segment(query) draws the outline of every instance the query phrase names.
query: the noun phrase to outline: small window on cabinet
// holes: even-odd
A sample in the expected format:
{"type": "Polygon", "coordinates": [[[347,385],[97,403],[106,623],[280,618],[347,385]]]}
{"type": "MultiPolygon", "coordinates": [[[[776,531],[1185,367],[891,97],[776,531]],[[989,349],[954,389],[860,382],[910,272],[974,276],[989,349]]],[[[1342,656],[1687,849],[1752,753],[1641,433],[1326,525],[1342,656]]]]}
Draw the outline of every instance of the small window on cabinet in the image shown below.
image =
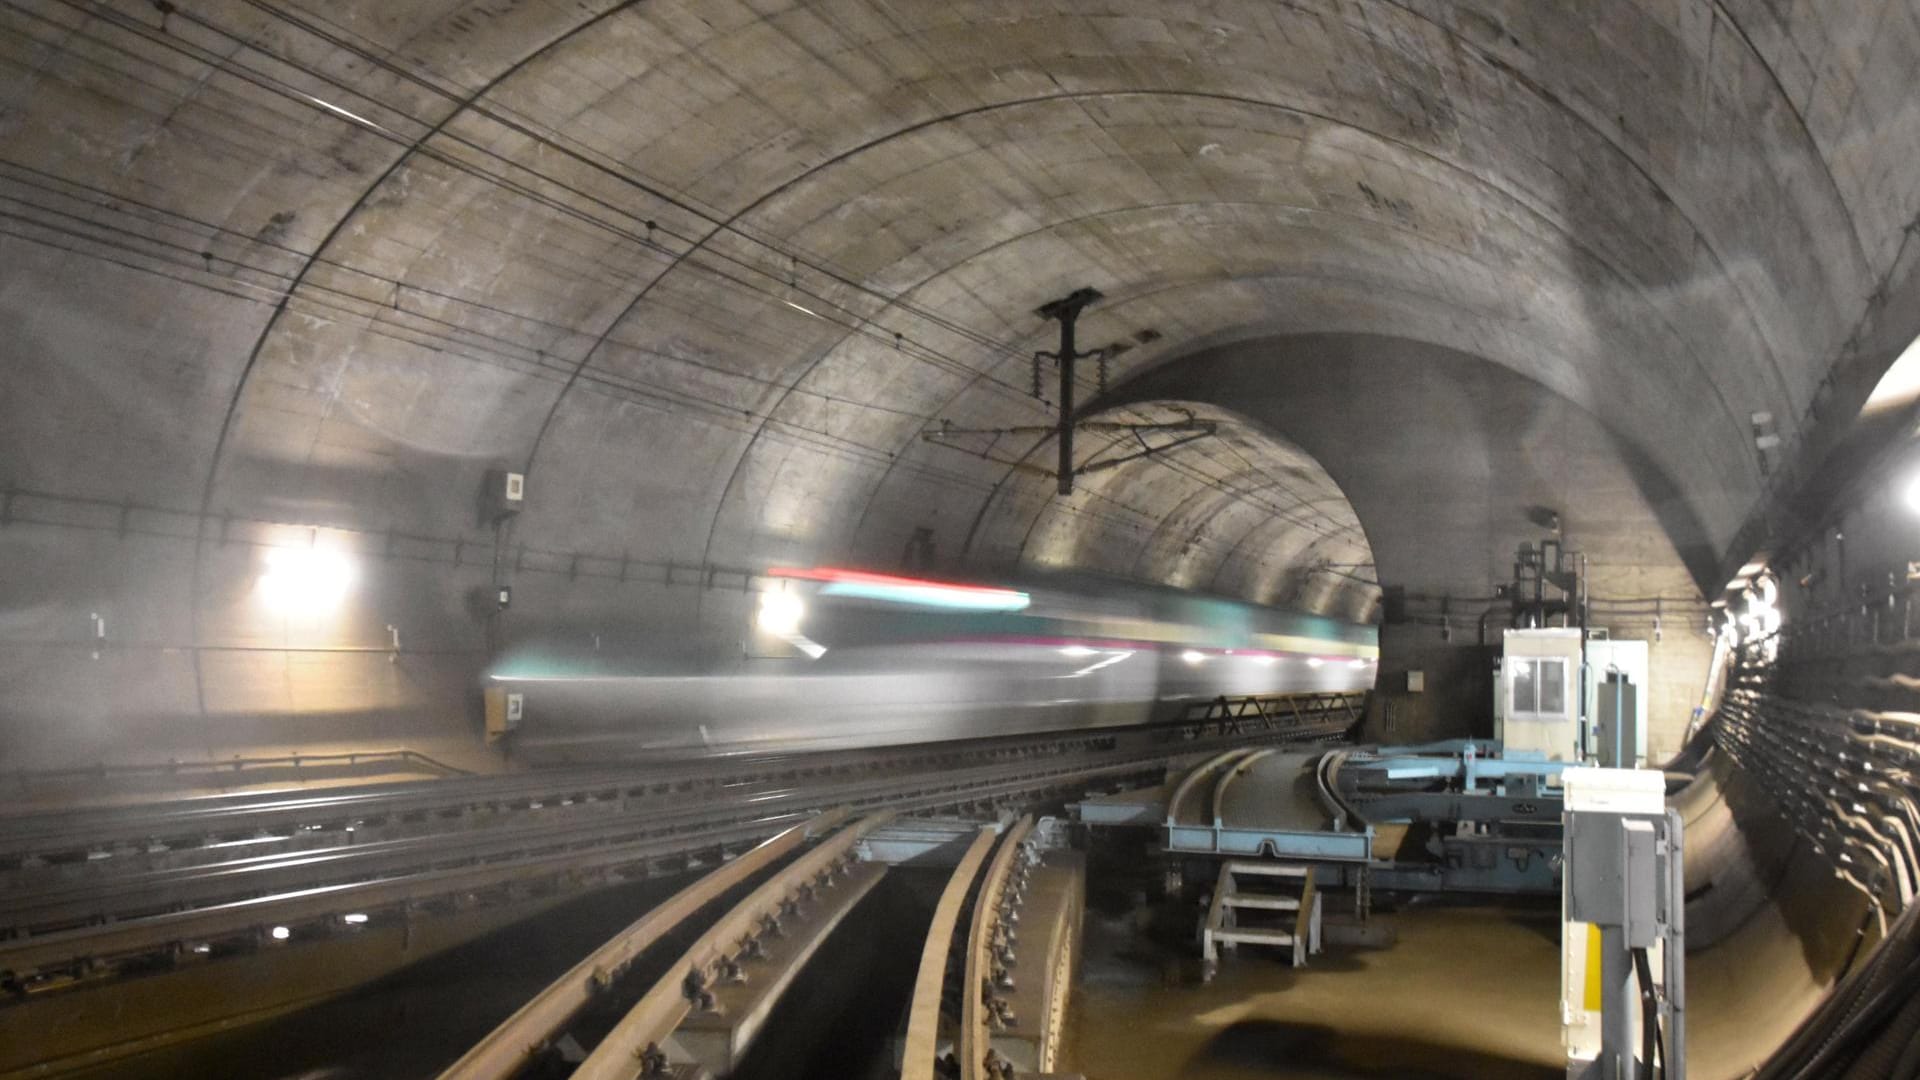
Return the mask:
{"type": "Polygon", "coordinates": [[[1509,713],[1518,716],[1564,716],[1566,712],[1567,661],[1563,658],[1508,658],[1512,670],[1509,701],[1509,713]]]}

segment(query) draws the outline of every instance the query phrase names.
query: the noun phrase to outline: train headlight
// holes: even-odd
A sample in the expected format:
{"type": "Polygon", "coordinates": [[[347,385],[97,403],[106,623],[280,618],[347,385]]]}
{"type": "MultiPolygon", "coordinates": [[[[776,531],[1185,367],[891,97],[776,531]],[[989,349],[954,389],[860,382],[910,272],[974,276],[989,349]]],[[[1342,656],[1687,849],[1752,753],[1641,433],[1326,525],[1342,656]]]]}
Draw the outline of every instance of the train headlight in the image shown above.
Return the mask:
{"type": "Polygon", "coordinates": [[[760,594],[756,616],[756,625],[761,631],[784,638],[796,634],[805,614],[805,605],[799,596],[785,591],[769,591],[760,594]]]}

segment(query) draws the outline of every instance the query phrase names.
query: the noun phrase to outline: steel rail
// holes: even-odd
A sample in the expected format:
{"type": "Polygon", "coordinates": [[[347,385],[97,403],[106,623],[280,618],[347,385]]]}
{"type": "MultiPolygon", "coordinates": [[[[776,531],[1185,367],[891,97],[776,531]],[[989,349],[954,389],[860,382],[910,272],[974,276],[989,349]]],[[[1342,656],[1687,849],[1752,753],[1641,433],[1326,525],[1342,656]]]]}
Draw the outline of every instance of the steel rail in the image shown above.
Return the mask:
{"type": "MultiPolygon", "coordinates": [[[[427,873],[384,877],[361,883],[326,885],[11,940],[0,940],[0,970],[23,976],[52,966],[172,947],[185,940],[225,937],[273,924],[288,924],[394,902],[444,894],[441,875],[427,873]],[[408,882],[418,883],[418,890],[408,892],[408,882]]],[[[837,801],[866,808],[889,806],[905,813],[998,798],[1055,785],[1140,770],[1140,760],[1045,768],[1022,774],[991,767],[922,778],[833,787],[822,793],[837,801]]],[[[701,847],[712,830],[691,830],[632,845],[610,845],[593,850],[609,853],[594,866],[634,861],[620,854],[630,850],[650,858],[701,847]]],[[[465,889],[511,880],[529,877],[528,867],[547,866],[547,860],[495,858],[456,872],[465,889]]],[[[767,815],[785,807],[784,821],[796,819],[818,796],[799,788],[757,809],[767,815]]],[[[549,850],[565,842],[543,844],[549,850]]]]}
{"type": "Polygon", "coordinates": [[[1022,818],[1005,833],[985,873],[973,909],[962,987],[961,1022],[955,1048],[963,1080],[1003,1080],[989,1070],[988,1058],[991,1053],[991,1024],[996,1015],[989,1010],[987,999],[992,991],[989,956],[1007,882],[1033,824],[1031,816],[1022,818]]]}
{"type": "Polygon", "coordinates": [[[1255,764],[1276,752],[1276,748],[1263,748],[1246,754],[1221,771],[1212,789],[1211,795],[1212,809],[1212,823],[1215,828],[1224,828],[1224,812],[1227,793],[1235,781],[1251,769],[1255,764]]]}
{"type": "Polygon", "coordinates": [[[1167,825],[1173,826],[1179,823],[1179,815],[1190,791],[1197,787],[1201,778],[1207,776],[1252,752],[1250,747],[1237,746],[1218,754],[1195,767],[1183,777],[1168,800],[1167,825]]]}
{"type": "MultiPolygon", "coordinates": [[[[0,970],[20,977],[101,959],[176,948],[184,941],[224,939],[275,924],[288,924],[400,902],[434,898],[449,891],[443,884],[456,879],[467,891],[518,880],[572,866],[602,868],[701,849],[722,834],[692,829],[653,843],[610,846],[583,853],[556,853],[555,859],[502,859],[455,871],[397,876],[350,884],[323,886],[54,933],[15,941],[0,941],[0,970]]],[[[787,824],[826,803],[904,813],[994,802],[1064,790],[1093,781],[1135,776],[1207,752],[1207,740],[1131,752],[1107,752],[1074,758],[1053,757],[1023,766],[991,765],[964,770],[872,780],[858,785],[834,784],[823,790],[824,801],[800,787],[760,805],[769,820],[787,824]],[[782,805],[791,811],[778,818],[770,816],[782,805]]],[[[727,833],[726,840],[759,839],[777,830],[777,825],[755,833],[727,833]]],[[[1259,737],[1285,740],[1289,732],[1278,729],[1259,737]]]]}
{"type": "Polygon", "coordinates": [[[148,953],[192,942],[222,940],[275,925],[293,925],[347,912],[362,912],[482,890],[521,881],[623,866],[728,844],[762,840],[805,817],[791,813],[744,825],[580,853],[567,852],[457,869],[328,886],[0,943],[0,971],[19,977],[50,968],[123,955],[148,953]]]}
{"type": "Polygon", "coordinates": [[[1349,761],[1375,760],[1377,755],[1349,750],[1334,750],[1322,755],[1315,767],[1315,795],[1336,831],[1352,828],[1357,824],[1364,829],[1369,825],[1356,807],[1345,799],[1340,786],[1340,774],[1349,761]]]}
{"type": "Polygon", "coordinates": [[[616,1025],[572,1073],[573,1080],[636,1080],[660,1060],[659,1045],[694,1008],[693,994],[712,981],[715,969],[725,960],[737,955],[808,887],[852,855],[853,845],[891,818],[890,812],[866,816],[832,835],[765,882],[703,934],[616,1025]]]}
{"type": "Polygon", "coordinates": [[[951,951],[961,912],[997,836],[995,828],[983,827],[964,853],[941,893],[926,937],[911,1000],[901,1068],[901,1080],[938,1080],[937,1057],[943,1003],[951,951]]]}
{"type": "Polygon", "coordinates": [[[596,994],[622,975],[635,958],[706,905],[787,855],[809,838],[816,837],[845,820],[847,810],[825,813],[802,825],[793,826],[721,866],[651,910],[602,945],[526,1003],[441,1074],[442,1080],[504,1080],[524,1068],[596,994]]]}
{"type": "MultiPolygon", "coordinates": [[[[517,804],[613,801],[654,798],[693,785],[714,785],[869,772],[974,757],[986,760],[1050,749],[1064,754],[1074,743],[1134,736],[1149,738],[1193,727],[1192,721],[1177,719],[1123,727],[1081,728],[927,745],[806,753],[771,753],[681,760],[663,764],[554,768],[525,773],[392,782],[335,789],[235,793],[134,804],[0,815],[0,861],[22,861],[173,844],[195,847],[210,837],[241,837],[279,830],[318,830],[389,819],[517,808],[517,804]]],[[[1308,718],[1350,706],[1351,694],[1312,693],[1308,718]]],[[[1269,725],[1256,736],[1319,733],[1320,724],[1269,725]]]]}
{"type": "Polygon", "coordinates": [[[765,808],[790,800],[791,792],[772,792],[757,798],[710,798],[642,814],[622,813],[591,820],[504,824],[496,828],[434,834],[300,852],[249,856],[208,865],[142,871],[95,881],[59,883],[49,888],[18,890],[0,909],[0,928],[18,936],[44,933],[94,921],[131,918],[184,908],[408,872],[421,872],[563,848],[578,849],[649,839],[694,827],[719,827],[765,814],[765,808]]]}
{"type": "MultiPolygon", "coordinates": [[[[605,867],[668,856],[741,839],[760,839],[803,817],[798,805],[788,813],[766,819],[773,827],[741,830],[680,832],[651,842],[603,847],[589,852],[488,862],[459,870],[397,876],[344,885],[325,886],[0,942],[0,970],[18,977],[93,960],[174,948],[185,942],[223,939],[277,924],[283,925],[433,897],[561,872],[605,867]]],[[[901,782],[829,789],[840,801],[870,809],[885,805],[904,813],[996,799],[1107,776],[1135,773],[1166,756],[1070,767],[1056,766],[1010,776],[1005,767],[972,770],[969,774],[941,774],[931,782],[901,782]],[[991,783],[971,774],[986,773],[991,783]]],[[[806,793],[797,791],[788,801],[798,802],[806,793]]]]}
{"type": "Polygon", "coordinates": [[[928,808],[1030,786],[1030,781],[1099,774],[1077,759],[1064,769],[1010,770],[1004,766],[982,766],[959,772],[814,787],[750,788],[671,809],[582,821],[517,824],[279,854],[251,856],[210,864],[121,875],[94,882],[65,882],[41,891],[25,890],[0,913],[0,922],[17,934],[57,931],[80,921],[139,918],[188,905],[200,906],[308,889],[399,872],[449,868],[448,864],[501,860],[529,852],[636,841],[690,825],[717,826],[745,817],[763,816],[776,808],[811,809],[815,803],[849,799],[862,806],[886,805],[903,798],[910,809],[928,808]],[[1005,778],[1012,788],[992,783],[1005,778]]]}
{"type": "Polygon", "coordinates": [[[342,790],[254,793],[202,797],[149,804],[90,808],[0,817],[0,858],[42,857],[156,843],[287,829],[297,830],[354,824],[363,821],[494,808],[525,802],[550,804],[660,797],[691,784],[719,784],[739,776],[738,765],[719,763],[676,771],[623,769],[573,770],[362,785],[342,790]]]}

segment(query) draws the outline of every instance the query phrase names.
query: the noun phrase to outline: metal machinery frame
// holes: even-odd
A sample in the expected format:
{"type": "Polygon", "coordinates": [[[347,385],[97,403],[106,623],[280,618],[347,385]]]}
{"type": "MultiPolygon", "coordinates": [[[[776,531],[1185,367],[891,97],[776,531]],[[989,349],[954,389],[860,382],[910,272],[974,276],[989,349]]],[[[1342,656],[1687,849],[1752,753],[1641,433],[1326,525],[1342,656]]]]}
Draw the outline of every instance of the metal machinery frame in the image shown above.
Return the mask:
{"type": "Polygon", "coordinates": [[[1171,853],[1256,857],[1264,855],[1280,859],[1366,861],[1372,857],[1373,829],[1350,830],[1343,827],[1322,784],[1323,802],[1336,817],[1332,828],[1298,828],[1289,823],[1259,822],[1229,825],[1223,812],[1230,788],[1256,765],[1276,752],[1272,749],[1237,748],[1215,756],[1188,772],[1175,788],[1166,808],[1167,850],[1171,853]],[[1203,785],[1209,789],[1209,799],[1197,822],[1182,817],[1203,785]]]}
{"type": "Polygon", "coordinates": [[[1141,824],[1150,819],[1165,822],[1168,854],[1244,858],[1258,857],[1327,864],[1328,884],[1348,883],[1366,872],[1374,886],[1394,889],[1512,893],[1556,891],[1562,801],[1557,779],[1571,764],[1526,752],[1501,753],[1500,743],[1477,740],[1455,740],[1424,745],[1337,749],[1318,754],[1286,754],[1274,748],[1238,748],[1215,755],[1189,770],[1163,799],[1155,791],[1125,794],[1080,803],[1080,820],[1091,825],[1141,824]],[[1230,795],[1241,785],[1291,785],[1295,767],[1313,770],[1313,809],[1292,806],[1270,816],[1230,811],[1230,795]],[[1393,822],[1455,826],[1436,835],[1428,847],[1438,862],[1383,862],[1375,850],[1375,826],[1393,822]]]}
{"type": "Polygon", "coordinates": [[[1350,816],[1371,823],[1421,823],[1454,827],[1436,834],[1427,846],[1438,862],[1376,862],[1367,869],[1370,886],[1391,889],[1501,893],[1550,893],[1556,890],[1562,799],[1557,780],[1569,764],[1521,751],[1502,752],[1498,742],[1455,740],[1436,744],[1333,752],[1322,766],[1331,791],[1350,816]]]}

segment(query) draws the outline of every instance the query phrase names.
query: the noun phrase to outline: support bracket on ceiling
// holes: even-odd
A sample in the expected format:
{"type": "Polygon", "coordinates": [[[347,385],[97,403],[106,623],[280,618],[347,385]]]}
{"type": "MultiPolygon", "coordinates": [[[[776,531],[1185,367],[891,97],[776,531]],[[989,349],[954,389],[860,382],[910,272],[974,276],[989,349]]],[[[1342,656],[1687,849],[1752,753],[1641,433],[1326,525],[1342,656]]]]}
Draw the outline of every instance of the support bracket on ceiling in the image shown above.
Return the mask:
{"type": "Polygon", "coordinates": [[[1054,353],[1036,353],[1036,367],[1039,358],[1053,358],[1058,365],[1059,387],[1057,440],[1058,450],[1058,494],[1072,495],[1074,471],[1072,455],[1075,363],[1083,354],[1076,351],[1075,332],[1078,317],[1085,308],[1102,298],[1102,294],[1092,287],[1084,287],[1036,308],[1035,313],[1044,319],[1057,321],[1059,325],[1059,347],[1054,353]]]}
{"type": "MultiPolygon", "coordinates": [[[[1079,314],[1103,297],[1097,289],[1085,287],[1035,308],[1036,315],[1059,324],[1059,345],[1056,351],[1037,351],[1033,358],[1032,395],[1042,397],[1042,360],[1054,360],[1058,367],[1059,387],[1058,417],[1055,424],[994,428],[956,428],[947,420],[922,432],[924,440],[955,447],[1017,470],[1055,477],[1059,495],[1072,495],[1075,477],[1116,467],[1127,462],[1147,458],[1216,433],[1215,422],[1196,420],[1189,412],[1184,420],[1159,423],[1075,422],[1075,362],[1089,358],[1098,362],[1098,389],[1103,395],[1107,391],[1109,361],[1132,346],[1121,342],[1084,352],[1077,349],[1075,334],[1079,314]],[[993,444],[1000,436],[1051,435],[1057,440],[1058,467],[1052,471],[994,454],[993,444]],[[1073,466],[1075,431],[1132,433],[1141,448],[1131,453],[1073,466]],[[988,437],[986,448],[972,449],[953,441],[969,436],[988,437]],[[1174,440],[1156,445],[1148,442],[1146,436],[1156,432],[1176,434],[1174,440]]],[[[1135,336],[1142,343],[1159,339],[1158,331],[1146,330],[1135,336]]]]}
{"type": "MultiPolygon", "coordinates": [[[[1217,433],[1216,421],[1195,419],[1190,414],[1186,419],[1164,422],[1083,422],[1069,426],[1070,431],[1126,436],[1131,434],[1142,448],[1121,455],[1088,462],[1070,469],[1067,479],[1108,470],[1126,463],[1152,457],[1217,433]],[[1146,436],[1153,434],[1170,434],[1177,437],[1165,442],[1149,443],[1146,436]]],[[[939,425],[923,429],[922,438],[928,442],[951,447],[1022,472],[1057,478],[1060,473],[997,453],[992,448],[1000,437],[1041,436],[1058,436],[1060,428],[1052,425],[1031,425],[997,428],[961,428],[943,420],[939,425]],[[969,439],[986,439],[985,446],[965,445],[969,439]]],[[[1061,490],[1071,493],[1070,483],[1061,485],[1061,490]]]]}

